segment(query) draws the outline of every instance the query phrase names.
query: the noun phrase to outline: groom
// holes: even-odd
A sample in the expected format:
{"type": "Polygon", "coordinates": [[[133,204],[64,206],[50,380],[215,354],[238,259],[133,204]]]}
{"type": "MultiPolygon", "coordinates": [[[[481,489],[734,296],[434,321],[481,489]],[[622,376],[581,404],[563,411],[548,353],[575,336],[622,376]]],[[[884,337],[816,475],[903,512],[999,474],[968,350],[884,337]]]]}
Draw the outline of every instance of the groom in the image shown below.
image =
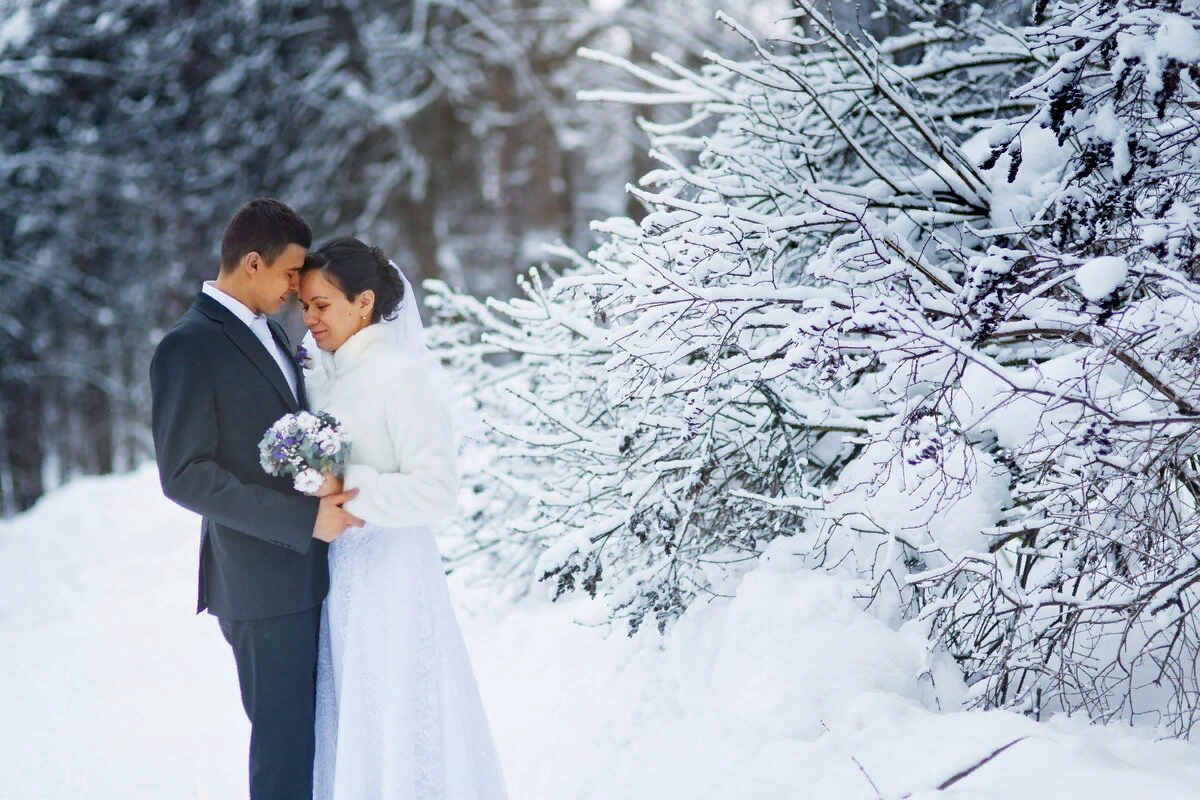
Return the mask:
{"type": "Polygon", "coordinates": [[[205,284],[195,302],[158,345],[150,367],[153,436],[163,494],[202,516],[198,612],[208,608],[233,650],[244,708],[251,722],[250,787],[252,800],[295,800],[312,797],[316,657],[321,604],[328,589],[327,543],[361,521],[341,507],[355,491],[317,498],[294,492],[289,479],[269,476],[259,464],[258,443],[267,429],[281,416],[307,407],[302,373],[292,358],[283,328],[264,315],[277,312],[298,287],[298,275],[313,237],[307,224],[290,208],[276,200],[260,197],[235,212],[222,237],[220,275],[205,284]]]}

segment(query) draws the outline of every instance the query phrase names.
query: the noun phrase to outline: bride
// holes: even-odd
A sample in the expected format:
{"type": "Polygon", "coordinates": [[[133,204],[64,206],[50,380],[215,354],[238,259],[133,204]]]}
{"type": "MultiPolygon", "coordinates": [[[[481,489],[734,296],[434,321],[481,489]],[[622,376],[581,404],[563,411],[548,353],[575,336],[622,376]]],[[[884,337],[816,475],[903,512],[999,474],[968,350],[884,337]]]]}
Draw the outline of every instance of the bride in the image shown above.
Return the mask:
{"type": "Polygon", "coordinates": [[[453,612],[438,550],[429,524],[453,512],[457,488],[454,446],[445,403],[433,387],[412,286],[380,250],[351,237],[333,239],[310,254],[302,271],[300,297],[308,330],[306,382],[314,409],[326,410],[342,422],[353,443],[343,481],[329,475],[319,494],[359,489],[345,508],[368,523],[335,540],[329,548],[330,590],[323,609],[318,663],[314,797],[319,800],[498,800],[505,798],[503,778],[469,659],[453,612]]]}

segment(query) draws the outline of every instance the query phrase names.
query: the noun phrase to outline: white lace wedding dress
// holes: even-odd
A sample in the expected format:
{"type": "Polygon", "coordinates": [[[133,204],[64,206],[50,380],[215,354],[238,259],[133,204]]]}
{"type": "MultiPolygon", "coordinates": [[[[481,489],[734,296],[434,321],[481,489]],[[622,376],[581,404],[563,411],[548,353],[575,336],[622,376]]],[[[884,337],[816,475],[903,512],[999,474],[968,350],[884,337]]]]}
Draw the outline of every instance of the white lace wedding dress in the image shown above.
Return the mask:
{"type": "Polygon", "coordinates": [[[454,615],[436,541],[427,523],[452,509],[456,490],[453,447],[445,414],[417,363],[402,353],[381,325],[372,325],[353,336],[332,355],[317,353],[307,381],[314,408],[326,409],[345,424],[353,443],[345,484],[361,493],[345,507],[369,523],[365,528],[348,530],[329,549],[331,588],[324,605],[318,666],[314,800],[503,800],[506,795],[500,766],[471,665],[454,615]]]}

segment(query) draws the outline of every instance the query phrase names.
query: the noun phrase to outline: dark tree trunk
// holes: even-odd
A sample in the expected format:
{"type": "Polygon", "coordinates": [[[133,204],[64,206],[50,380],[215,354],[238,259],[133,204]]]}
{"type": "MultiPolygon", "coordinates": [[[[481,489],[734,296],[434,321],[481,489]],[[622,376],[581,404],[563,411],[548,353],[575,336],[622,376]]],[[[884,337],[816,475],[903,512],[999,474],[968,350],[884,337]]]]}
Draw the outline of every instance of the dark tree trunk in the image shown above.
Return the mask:
{"type": "Polygon", "coordinates": [[[22,511],[32,506],[43,492],[42,471],[44,453],[40,434],[42,426],[42,400],[37,389],[31,385],[6,384],[0,387],[0,395],[3,399],[3,422],[8,474],[11,484],[13,511],[22,511]]]}

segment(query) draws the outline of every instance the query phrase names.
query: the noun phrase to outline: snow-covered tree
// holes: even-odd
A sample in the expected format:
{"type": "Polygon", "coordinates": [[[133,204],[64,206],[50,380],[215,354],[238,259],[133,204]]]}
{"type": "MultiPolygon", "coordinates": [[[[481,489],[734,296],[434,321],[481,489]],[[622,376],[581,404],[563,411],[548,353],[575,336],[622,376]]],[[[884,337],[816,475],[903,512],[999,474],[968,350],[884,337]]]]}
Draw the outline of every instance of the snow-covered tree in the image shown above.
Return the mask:
{"type": "Polygon", "coordinates": [[[1083,710],[1099,719],[1150,715],[1176,733],[1188,730],[1196,706],[1194,592],[1196,578],[1195,361],[1196,58],[1196,10],[1160,4],[1041,4],[1034,24],[1016,28],[985,9],[908,4],[909,28],[879,42],[852,39],[801,0],[795,30],[742,61],[715,56],[698,71],[661,58],[655,72],[624,64],[649,86],[642,92],[593,94],[592,99],[687,106],[692,116],[674,125],[647,125],[660,166],[631,190],[651,211],[640,224],[614,219],[599,225],[605,243],[562,273],[530,278],[523,299],[471,308],[446,292],[437,298],[445,318],[482,331],[482,344],[517,358],[494,370],[483,357],[471,362],[480,405],[493,424],[491,479],[506,477],[514,520],[505,547],[537,554],[536,577],[603,595],[635,627],[649,616],[664,624],[697,596],[720,589],[718,574],[780,535],[797,536],[817,565],[856,572],[883,615],[920,615],[961,664],[978,702],[1030,711],[1083,710]]]}
{"type": "MultiPolygon", "coordinates": [[[[764,51],[755,63],[719,60],[699,73],[660,58],[673,76],[663,78],[625,64],[656,91],[594,94],[593,98],[649,104],[692,104],[695,113],[675,125],[646,125],[664,169],[647,175],[635,195],[652,210],[640,226],[614,219],[599,228],[609,239],[592,257],[594,268],[581,263],[547,287],[535,278],[526,284],[527,299],[492,306],[508,323],[482,319],[486,342],[522,356],[521,386],[504,387],[532,413],[494,413],[513,449],[502,453],[508,473],[529,471],[527,520],[516,528],[536,543],[552,542],[540,569],[562,589],[607,585],[615,604],[637,627],[648,613],[663,624],[711,585],[707,574],[725,563],[748,560],[773,536],[810,529],[817,488],[836,479],[851,452],[841,443],[845,433],[862,433],[882,412],[859,378],[832,374],[829,355],[793,353],[791,340],[820,341],[793,327],[807,315],[803,304],[829,293],[831,281],[809,265],[832,235],[854,225],[862,190],[856,188],[833,209],[817,208],[807,193],[815,185],[893,177],[891,207],[918,207],[935,188],[943,190],[948,226],[981,212],[973,195],[953,209],[957,185],[943,187],[917,174],[944,160],[951,169],[967,170],[953,156],[921,157],[931,135],[912,107],[919,99],[875,76],[875,65],[852,59],[860,51],[830,25],[824,33],[842,49],[816,48],[780,58],[764,51]],[[860,95],[891,89],[890,107],[863,103],[860,95]],[[537,491],[553,475],[553,493],[537,491]]],[[[988,76],[955,82],[956,68],[927,69],[925,84],[937,99],[956,92],[965,103],[989,101],[988,76]]],[[[1026,51],[1000,42],[983,43],[973,56],[994,73],[1030,59],[1026,51]]],[[[963,38],[967,26],[934,28],[893,45],[893,52],[963,38]]],[[[802,48],[806,34],[798,29],[784,46],[802,48]]]]}
{"type": "Polygon", "coordinates": [[[938,633],[979,681],[982,699],[1032,710],[1080,709],[1097,718],[1147,719],[1184,734],[1196,723],[1200,637],[1195,620],[1200,564],[1194,551],[1200,540],[1196,452],[1200,402],[1196,348],[1200,333],[1196,214],[1200,207],[1199,18],[1195,5],[1164,2],[1126,3],[1040,3],[1027,41],[1048,67],[1014,93],[1037,107],[994,131],[988,163],[1007,160],[1011,171],[1043,170],[1049,185],[1027,222],[1015,211],[1019,245],[991,252],[973,264],[973,300],[980,308],[976,349],[992,355],[982,344],[1020,345],[1008,364],[975,359],[971,395],[998,401],[977,427],[991,427],[999,438],[994,450],[1011,474],[1012,496],[986,554],[964,556],[949,567],[920,576],[919,584],[934,589],[938,598],[928,611],[938,633]]]}

